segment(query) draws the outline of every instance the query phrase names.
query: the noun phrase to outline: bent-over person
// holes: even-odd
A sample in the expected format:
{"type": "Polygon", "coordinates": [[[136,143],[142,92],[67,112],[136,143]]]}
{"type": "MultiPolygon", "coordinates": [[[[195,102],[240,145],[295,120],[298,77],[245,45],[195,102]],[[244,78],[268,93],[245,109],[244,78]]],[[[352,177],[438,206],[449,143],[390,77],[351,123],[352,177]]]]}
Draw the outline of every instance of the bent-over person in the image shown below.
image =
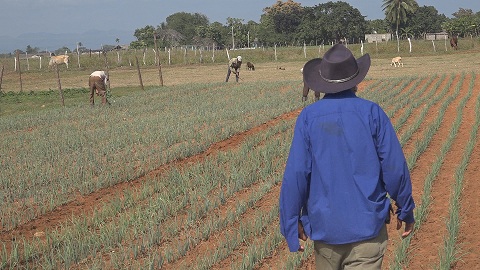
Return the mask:
{"type": "Polygon", "coordinates": [[[226,82],[228,82],[230,75],[233,72],[235,74],[236,78],[236,82],[238,82],[239,78],[239,74],[242,62],[242,57],[240,56],[235,57],[237,58],[232,58],[229,62],[229,64],[226,78],[226,82]]]}
{"type": "Polygon", "coordinates": [[[90,104],[94,106],[94,93],[102,98],[102,104],[104,105],[108,103],[106,96],[106,86],[108,79],[109,81],[107,74],[103,71],[94,71],[94,72],[90,74],[89,80],[90,96],[90,104]]]}

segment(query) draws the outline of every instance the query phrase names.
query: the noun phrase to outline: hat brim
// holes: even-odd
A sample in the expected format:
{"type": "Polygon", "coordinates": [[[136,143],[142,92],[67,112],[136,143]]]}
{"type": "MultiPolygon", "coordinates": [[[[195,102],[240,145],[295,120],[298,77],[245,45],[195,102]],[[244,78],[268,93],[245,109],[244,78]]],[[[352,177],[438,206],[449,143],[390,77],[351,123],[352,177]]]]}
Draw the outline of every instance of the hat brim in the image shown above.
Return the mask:
{"type": "Polygon", "coordinates": [[[336,93],[353,88],[357,85],[362,81],[363,81],[367,74],[371,64],[371,60],[369,54],[366,54],[355,60],[357,61],[358,69],[359,70],[357,75],[348,81],[339,83],[329,82],[323,79],[320,75],[320,64],[322,60],[321,58],[316,58],[309,61],[304,65],[303,70],[303,77],[304,81],[308,87],[312,90],[317,92],[328,93],[336,93]]]}

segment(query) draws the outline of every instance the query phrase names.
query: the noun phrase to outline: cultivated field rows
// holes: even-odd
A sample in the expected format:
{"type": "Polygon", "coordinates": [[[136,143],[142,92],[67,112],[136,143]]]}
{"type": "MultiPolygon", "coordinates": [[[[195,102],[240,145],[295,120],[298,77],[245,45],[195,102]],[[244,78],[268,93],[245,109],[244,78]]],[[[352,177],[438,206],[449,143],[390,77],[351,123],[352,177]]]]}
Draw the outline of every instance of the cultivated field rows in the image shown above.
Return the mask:
{"type": "MultiPolygon", "coordinates": [[[[189,128],[202,136],[189,137],[181,131],[212,113],[204,107],[193,113],[185,107],[201,107],[199,103],[191,103],[191,93],[185,90],[181,99],[157,106],[155,101],[166,99],[169,93],[150,99],[144,98],[133,106],[149,108],[132,115],[129,109],[135,101],[131,99],[120,100],[119,113],[98,110],[106,115],[89,118],[81,108],[71,109],[82,114],[79,118],[50,122],[45,119],[46,130],[64,130],[61,135],[74,136],[67,132],[73,126],[78,130],[87,129],[92,122],[95,130],[108,130],[107,134],[99,133],[91,136],[118,135],[116,143],[104,149],[113,148],[112,157],[120,156],[125,159],[115,162],[107,159],[102,165],[112,164],[112,171],[134,161],[139,172],[116,176],[114,180],[91,186],[81,194],[66,192],[63,199],[48,209],[34,213],[32,219],[23,219],[11,228],[3,227],[1,237],[4,246],[0,262],[3,268],[36,268],[55,269],[61,267],[76,269],[146,269],[314,269],[311,240],[307,242],[307,251],[301,254],[289,253],[278,228],[278,196],[285,159],[288,152],[293,125],[301,107],[299,96],[301,86],[297,81],[272,87],[265,85],[256,91],[236,87],[207,85],[192,92],[208,96],[208,105],[221,116],[189,128]],[[174,138],[168,145],[156,146],[160,138],[141,135],[150,132],[149,128],[174,124],[155,122],[153,115],[165,112],[165,118],[187,123],[173,130],[174,138]],[[250,100],[252,104],[241,113],[227,113],[240,100],[250,100]],[[184,142],[186,148],[205,138],[209,140],[203,141],[195,151],[182,150],[177,152],[173,150],[184,142]],[[129,123],[128,129],[110,124],[123,121],[129,123]],[[133,141],[132,145],[115,146],[129,139],[133,141]],[[161,152],[171,158],[150,156],[161,152]],[[152,153],[141,158],[135,156],[148,151],[152,153]],[[230,91],[241,91],[239,95],[232,96],[230,91]],[[246,121],[237,127],[230,127],[240,121],[246,121]],[[123,132],[132,136],[121,137],[123,132]],[[214,129],[214,134],[204,132],[214,129]],[[88,119],[82,124],[81,117],[88,119]],[[274,88],[277,95],[270,94],[274,88]]],[[[390,241],[384,264],[384,269],[450,269],[451,263],[455,269],[474,269],[479,263],[479,235],[471,224],[478,219],[470,210],[479,205],[475,178],[478,164],[478,143],[477,138],[480,78],[476,73],[443,73],[438,75],[402,77],[370,80],[360,86],[359,95],[380,103],[391,118],[405,152],[412,175],[417,221],[414,235],[402,241],[393,224],[388,226],[390,241]]],[[[13,120],[0,134],[28,139],[28,134],[43,127],[29,123],[17,127],[13,120]]],[[[31,209],[28,200],[24,200],[21,207],[15,208],[10,215],[31,209]]],[[[102,146],[95,150],[104,155],[102,146]]],[[[85,177],[98,182],[98,177],[85,177]]],[[[41,133],[31,137],[52,135],[41,133]]],[[[17,153],[12,150],[7,156],[17,153]]]]}

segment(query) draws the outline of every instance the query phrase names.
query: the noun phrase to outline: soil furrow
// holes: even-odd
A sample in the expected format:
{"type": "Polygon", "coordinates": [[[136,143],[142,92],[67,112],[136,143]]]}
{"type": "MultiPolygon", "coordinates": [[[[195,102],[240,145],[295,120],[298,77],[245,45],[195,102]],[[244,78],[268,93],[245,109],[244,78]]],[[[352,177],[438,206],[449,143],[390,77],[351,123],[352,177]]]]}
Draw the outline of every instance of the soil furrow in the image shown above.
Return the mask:
{"type": "MultiPolygon", "coordinates": [[[[442,102],[448,97],[443,97],[429,109],[430,113],[427,113],[427,117],[423,120],[423,124],[415,132],[415,136],[408,140],[403,147],[404,153],[407,159],[407,161],[413,152],[417,142],[421,140],[429,126],[431,126],[437,117],[436,112],[440,109],[442,102]]],[[[394,252],[398,245],[401,241],[401,237],[399,237],[399,233],[396,229],[396,223],[393,222],[387,226],[389,241],[385,255],[383,265],[385,266],[390,264],[394,258],[394,252]]],[[[423,184],[425,177],[415,177],[415,169],[411,170],[411,175],[413,190],[413,195],[416,203],[418,204],[422,192],[423,184]]],[[[405,127],[396,132],[400,138],[405,131],[403,131],[415,122],[417,117],[421,112],[425,106],[418,106],[420,107],[414,108],[403,127],[405,127]]],[[[436,94],[440,93],[447,83],[450,78],[447,78],[441,82],[435,93],[436,94]]],[[[435,84],[433,81],[427,88],[426,92],[430,91],[435,84]]],[[[458,81],[458,75],[454,81],[458,81]]],[[[420,170],[421,172],[425,172],[424,170],[420,170]]]]}
{"type": "MultiPolygon", "coordinates": [[[[460,203],[460,229],[457,243],[460,249],[460,260],[451,268],[456,270],[467,269],[476,269],[480,264],[480,232],[477,228],[477,224],[480,224],[480,215],[478,215],[478,209],[480,209],[480,197],[477,192],[480,188],[480,183],[477,178],[480,171],[480,140],[477,140],[464,175],[464,180],[462,193],[462,197],[460,203]]],[[[480,85],[480,77],[477,75],[474,86],[474,89],[478,89],[480,85]]],[[[475,110],[475,106],[468,105],[465,109],[473,113],[475,110]]]]}
{"type": "MultiPolygon", "coordinates": [[[[411,93],[409,97],[405,97],[406,99],[411,100],[410,98],[414,96],[416,100],[424,99],[426,94],[427,93],[432,90],[433,85],[440,79],[437,77],[431,82],[430,82],[426,79],[422,79],[417,86],[415,90],[411,93]],[[420,91],[425,87],[426,87],[425,91],[422,93],[416,93],[420,91]],[[427,83],[429,83],[429,85],[427,87],[427,83]]],[[[399,121],[401,120],[407,109],[409,104],[407,103],[402,107],[397,110],[391,118],[391,123],[395,126],[399,125],[399,121]]],[[[407,123],[403,123],[398,129],[397,134],[400,129],[405,128],[406,125],[407,127],[407,123]]],[[[389,111],[388,107],[385,111],[389,111]]],[[[411,120],[411,117],[407,118],[411,120]]]]}
{"type": "Polygon", "coordinates": [[[124,182],[107,188],[105,188],[84,196],[79,195],[71,201],[56,208],[51,212],[45,214],[12,230],[6,231],[2,231],[0,235],[0,241],[5,243],[7,252],[10,252],[12,241],[23,238],[29,241],[34,238],[35,233],[40,232],[50,231],[56,228],[66,221],[72,216],[91,213],[98,206],[115,198],[125,190],[138,190],[143,183],[149,179],[155,179],[155,176],[159,175],[166,171],[170,168],[176,166],[181,166],[191,163],[199,162],[208,156],[213,155],[219,151],[224,151],[235,147],[241,143],[247,136],[251,136],[260,132],[264,131],[267,127],[275,125],[281,121],[294,118],[299,114],[300,110],[296,110],[289,113],[284,114],[272,120],[241,133],[235,135],[230,138],[212,145],[203,153],[169,163],[162,166],[155,170],[148,173],[143,176],[128,182],[124,182]]]}
{"type": "MultiPolygon", "coordinates": [[[[273,206],[277,204],[278,194],[280,191],[280,184],[277,184],[259,201],[254,206],[241,216],[239,218],[237,223],[230,226],[224,230],[214,235],[207,240],[200,243],[192,249],[188,251],[186,255],[179,260],[171,264],[166,264],[162,266],[162,269],[192,269],[195,264],[201,256],[198,255],[209,254],[214,254],[217,249],[226,248],[223,244],[227,241],[229,235],[237,234],[238,226],[240,221],[251,220],[259,211],[267,213],[273,206]]],[[[236,260],[241,260],[243,256],[233,253],[219,263],[221,267],[217,269],[222,269],[224,263],[229,265],[236,260]]],[[[235,250],[241,249],[249,239],[243,239],[243,242],[235,250]]]]}
{"type": "MultiPolygon", "coordinates": [[[[441,168],[439,174],[433,183],[431,195],[432,202],[426,220],[415,233],[412,240],[410,248],[411,256],[408,269],[423,269],[432,268],[438,260],[438,256],[443,246],[443,240],[447,232],[445,224],[449,209],[449,201],[452,191],[452,185],[454,184],[453,173],[460,162],[469,137],[471,123],[473,123],[475,115],[472,111],[464,110],[461,125],[450,149],[445,158],[441,168]]],[[[438,154],[444,142],[449,135],[450,129],[457,115],[459,101],[467,94],[469,84],[470,76],[466,76],[465,80],[461,86],[461,92],[454,102],[449,106],[446,112],[445,117],[438,131],[435,135],[427,151],[417,163],[416,169],[413,173],[413,177],[417,182],[421,179],[417,172],[428,172],[430,165],[427,165],[427,169],[422,169],[426,164],[423,162],[431,163],[438,154]]],[[[474,106],[477,96],[469,99],[466,106],[470,107],[474,106]]],[[[416,191],[415,199],[418,204],[421,200],[416,191]]],[[[421,188],[417,184],[416,189],[421,188]]]]}

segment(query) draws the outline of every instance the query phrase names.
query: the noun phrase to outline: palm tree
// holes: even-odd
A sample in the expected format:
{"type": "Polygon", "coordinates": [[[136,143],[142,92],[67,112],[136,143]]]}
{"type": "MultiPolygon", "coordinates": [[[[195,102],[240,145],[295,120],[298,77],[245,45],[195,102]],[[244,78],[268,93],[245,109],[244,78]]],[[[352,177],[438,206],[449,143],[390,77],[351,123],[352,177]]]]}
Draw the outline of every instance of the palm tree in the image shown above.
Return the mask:
{"type": "Polygon", "coordinates": [[[399,52],[399,45],[398,36],[399,24],[403,22],[403,23],[407,21],[408,15],[414,12],[418,6],[417,0],[383,0],[382,8],[385,12],[386,20],[396,25],[396,32],[398,47],[399,52]]]}
{"type": "Polygon", "coordinates": [[[417,0],[383,0],[383,4],[382,7],[385,12],[386,20],[396,25],[396,31],[398,32],[399,28],[399,24],[407,21],[408,15],[414,12],[418,6],[417,0]]]}

